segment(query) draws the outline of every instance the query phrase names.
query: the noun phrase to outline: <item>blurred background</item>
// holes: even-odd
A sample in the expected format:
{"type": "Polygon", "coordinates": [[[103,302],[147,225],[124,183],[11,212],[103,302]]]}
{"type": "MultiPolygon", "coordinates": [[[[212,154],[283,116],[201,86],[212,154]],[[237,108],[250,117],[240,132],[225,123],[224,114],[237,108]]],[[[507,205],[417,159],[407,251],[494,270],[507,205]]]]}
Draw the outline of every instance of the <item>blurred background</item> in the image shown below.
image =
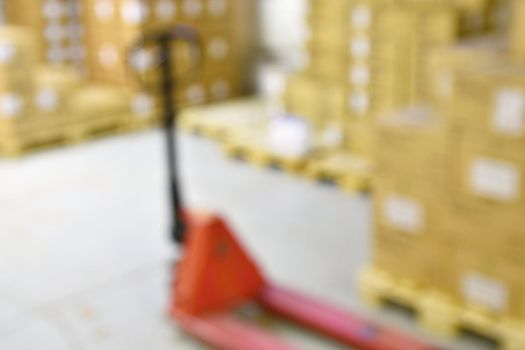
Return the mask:
{"type": "MultiPolygon", "coordinates": [[[[0,10],[0,350],[58,350],[209,349],[180,331],[168,314],[173,264],[181,255],[168,236],[171,218],[164,141],[160,129],[164,121],[159,50],[156,45],[139,43],[140,37],[183,23],[198,31],[202,47],[197,56],[187,44],[172,45],[174,104],[178,109],[179,158],[183,196],[189,207],[204,208],[223,213],[269,277],[325,300],[449,349],[486,349],[525,350],[525,189],[523,185],[525,133],[525,0],[2,0],[0,10]]],[[[344,349],[342,345],[314,335],[271,316],[248,310],[245,316],[303,349],[344,349]]]]}

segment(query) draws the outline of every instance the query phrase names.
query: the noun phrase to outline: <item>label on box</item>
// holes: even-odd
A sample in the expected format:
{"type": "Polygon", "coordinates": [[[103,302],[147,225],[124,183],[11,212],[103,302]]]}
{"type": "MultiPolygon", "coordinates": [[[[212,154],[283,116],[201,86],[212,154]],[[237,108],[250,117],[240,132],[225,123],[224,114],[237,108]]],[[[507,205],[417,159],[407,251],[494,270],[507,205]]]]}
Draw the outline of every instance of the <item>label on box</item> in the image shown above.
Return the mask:
{"type": "Polygon", "coordinates": [[[383,206],[383,216],[386,224],[393,228],[411,233],[419,233],[423,231],[425,224],[424,207],[417,200],[397,195],[392,195],[385,199],[383,206]]]}
{"type": "Polygon", "coordinates": [[[136,25],[144,23],[149,15],[149,11],[146,5],[138,0],[128,0],[128,2],[122,5],[121,10],[121,15],[124,22],[131,25],[136,25]]]}
{"type": "Polygon", "coordinates": [[[12,62],[17,51],[16,47],[10,43],[4,42],[0,42],[0,63],[5,64],[13,63],[12,62]]]}
{"type": "Polygon", "coordinates": [[[156,17],[163,21],[167,21],[172,19],[176,16],[177,10],[177,8],[174,2],[174,0],[161,0],[157,2],[155,9],[156,17]]]}
{"type": "Polygon", "coordinates": [[[370,80],[370,71],[368,66],[364,65],[359,65],[361,66],[356,66],[351,68],[350,77],[350,82],[353,84],[361,86],[368,85],[368,84],[370,80]]]}
{"type": "Polygon", "coordinates": [[[202,0],[185,0],[183,6],[183,8],[185,15],[191,18],[196,18],[200,16],[202,12],[203,5],[202,4],[202,0]]]}
{"type": "Polygon", "coordinates": [[[97,19],[103,22],[111,21],[113,19],[114,13],[114,7],[113,3],[109,0],[97,0],[97,1],[94,8],[97,19]]]}
{"type": "Polygon", "coordinates": [[[99,61],[103,67],[107,68],[111,68],[113,67],[118,63],[119,59],[119,55],[118,51],[116,47],[108,44],[102,47],[99,52],[99,61]]]}
{"type": "Polygon", "coordinates": [[[67,35],[67,27],[65,27],[59,24],[51,24],[46,27],[44,31],[44,35],[46,39],[46,40],[54,42],[63,40],[67,35]]]}
{"type": "Polygon", "coordinates": [[[484,306],[497,311],[501,311],[507,308],[508,300],[508,290],[504,284],[497,280],[482,275],[478,273],[470,273],[463,279],[462,290],[464,298],[470,302],[484,306]]]}
{"type": "Polygon", "coordinates": [[[49,19],[53,19],[54,20],[64,16],[65,12],[65,10],[64,5],[59,2],[55,1],[46,1],[42,8],[42,12],[45,17],[49,19]]]}
{"type": "Polygon", "coordinates": [[[132,101],[131,109],[136,116],[146,116],[152,112],[153,110],[153,103],[152,99],[149,95],[145,94],[137,94],[133,100],[132,101]]]}
{"type": "Polygon", "coordinates": [[[525,94],[523,90],[509,88],[507,89],[502,89],[497,92],[494,97],[494,108],[492,122],[492,126],[495,132],[516,136],[520,136],[523,134],[525,126],[525,94]]]}
{"type": "Polygon", "coordinates": [[[220,60],[225,59],[229,52],[229,45],[227,40],[221,37],[214,37],[210,42],[208,46],[208,52],[210,57],[215,60],[220,60]]]}
{"type": "Polygon", "coordinates": [[[437,92],[440,97],[445,98],[449,98],[453,96],[455,81],[455,77],[453,73],[451,72],[444,72],[439,75],[437,82],[437,92]]]}
{"type": "Polygon", "coordinates": [[[472,161],[470,168],[470,187],[473,192],[484,197],[505,201],[512,201],[519,198],[521,189],[521,174],[519,168],[511,163],[493,159],[481,157],[478,157],[472,161]]]}
{"type": "Polygon", "coordinates": [[[50,47],[47,52],[47,58],[49,62],[54,63],[62,63],[66,60],[67,56],[67,51],[63,48],[59,46],[55,47],[50,47]]]}
{"type": "Polygon", "coordinates": [[[139,49],[133,53],[130,57],[130,63],[134,71],[143,73],[153,68],[155,64],[155,59],[152,53],[143,49],[139,49]]]}
{"type": "Polygon", "coordinates": [[[358,37],[353,39],[352,39],[350,47],[351,54],[355,57],[358,58],[367,58],[370,52],[371,45],[370,41],[368,37],[358,37]]]}
{"type": "Polygon", "coordinates": [[[349,102],[349,106],[352,111],[359,113],[363,113],[367,111],[369,107],[369,98],[367,94],[365,93],[355,93],[350,96],[349,102]]]}
{"type": "Polygon", "coordinates": [[[39,91],[38,92],[36,96],[36,103],[39,109],[46,112],[50,112],[56,109],[58,102],[59,99],[57,94],[56,91],[49,89],[43,89],[39,91]]]}
{"type": "Polygon", "coordinates": [[[365,5],[360,5],[355,8],[352,13],[352,24],[355,28],[360,29],[365,29],[369,27],[371,23],[372,15],[371,11],[369,7],[365,5]]]}
{"type": "Polygon", "coordinates": [[[18,117],[22,111],[23,105],[22,99],[18,95],[14,94],[4,94],[0,96],[0,116],[7,119],[12,119],[18,117]]]}

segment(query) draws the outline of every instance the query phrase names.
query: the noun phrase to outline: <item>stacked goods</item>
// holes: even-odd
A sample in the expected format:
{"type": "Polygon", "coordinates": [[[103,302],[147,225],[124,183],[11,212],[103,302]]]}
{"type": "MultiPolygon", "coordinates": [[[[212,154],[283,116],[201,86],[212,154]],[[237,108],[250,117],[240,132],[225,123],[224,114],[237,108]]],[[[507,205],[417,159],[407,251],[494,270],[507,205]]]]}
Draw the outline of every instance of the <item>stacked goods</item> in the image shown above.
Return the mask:
{"type": "Polygon", "coordinates": [[[467,5],[458,6],[452,1],[427,1],[339,0],[328,3],[318,0],[309,0],[308,24],[310,28],[310,36],[307,43],[307,68],[291,79],[285,101],[288,112],[310,119],[315,115],[313,126],[323,134],[325,128],[338,125],[344,136],[343,148],[351,152],[370,154],[372,146],[372,125],[374,116],[416,104],[423,100],[427,74],[426,69],[431,48],[456,42],[458,32],[458,15],[467,5]],[[345,95],[345,102],[329,109],[332,114],[321,111],[321,107],[328,103],[319,95],[300,106],[289,96],[299,96],[312,89],[311,85],[318,85],[318,91],[325,91],[324,86],[337,86],[338,94],[345,95]]]}
{"type": "MultiPolygon", "coordinates": [[[[525,188],[524,184],[525,160],[522,150],[525,144],[525,62],[521,61],[512,40],[510,54],[505,54],[505,49],[498,40],[485,39],[436,50],[429,66],[436,72],[429,79],[431,100],[440,107],[437,121],[428,117],[428,112],[409,110],[379,121],[376,137],[382,142],[375,152],[376,167],[375,266],[395,276],[394,281],[410,280],[424,291],[442,292],[428,304],[428,296],[435,297],[436,293],[418,294],[420,303],[412,301],[420,309],[439,304],[440,310],[457,310],[434,317],[439,327],[457,329],[464,324],[488,336],[501,338],[506,349],[523,349],[523,338],[513,335],[515,326],[521,336],[525,317],[525,281],[522,276],[525,266],[525,188]],[[440,83],[444,74],[449,76],[450,83],[440,83]],[[463,317],[467,312],[473,317],[463,317]]],[[[520,32],[523,17],[515,15],[512,29],[520,32]]],[[[525,34],[510,32],[513,39],[525,34]]],[[[378,293],[390,294],[384,289],[378,293]]]]}
{"type": "Polygon", "coordinates": [[[127,94],[125,90],[109,86],[98,86],[86,83],[75,68],[62,65],[37,64],[36,40],[31,31],[23,27],[0,27],[0,150],[3,154],[16,155],[32,147],[43,146],[59,142],[77,142],[103,131],[120,129],[128,125],[129,113],[127,94]]]}
{"type": "Polygon", "coordinates": [[[375,109],[378,113],[385,113],[418,103],[423,100],[423,88],[426,84],[425,77],[430,49],[455,42],[457,35],[457,9],[445,1],[409,1],[402,4],[397,4],[384,8],[377,16],[374,28],[374,83],[373,93],[375,109]]]}
{"type": "Polygon", "coordinates": [[[80,0],[16,0],[16,1],[5,1],[6,17],[7,23],[14,25],[30,28],[34,33],[39,35],[37,42],[39,59],[44,62],[61,64],[66,63],[73,64],[82,69],[85,57],[84,38],[84,29],[82,24],[80,0]]]}
{"type": "Polygon", "coordinates": [[[496,62],[463,68],[457,75],[457,91],[448,115],[452,128],[452,144],[456,153],[450,157],[451,209],[450,230],[457,243],[457,270],[458,278],[453,292],[468,303],[492,312],[525,319],[525,299],[523,292],[525,284],[522,278],[522,272],[525,267],[525,233],[523,177],[525,165],[522,149],[525,141],[525,65],[502,58],[496,62]]]}
{"type": "Polygon", "coordinates": [[[446,184],[444,171],[447,151],[446,132],[445,125],[436,113],[425,107],[414,107],[377,121],[376,135],[381,141],[381,147],[377,147],[375,154],[374,201],[375,210],[374,265],[379,268],[411,280],[420,285],[433,285],[448,289],[452,282],[449,265],[443,263],[443,257],[448,248],[444,228],[444,205],[446,184]]]}
{"type": "Polygon", "coordinates": [[[474,61],[479,62],[489,62],[500,57],[504,50],[504,43],[497,37],[492,37],[488,38],[484,38],[464,40],[452,45],[443,46],[431,50],[426,67],[426,79],[427,83],[424,87],[424,92],[425,100],[435,105],[441,105],[450,102],[455,93],[455,79],[456,70],[467,64],[474,61]]]}
{"type": "MultiPolygon", "coordinates": [[[[131,47],[144,32],[179,23],[188,23],[197,28],[202,38],[204,52],[196,83],[189,85],[183,83],[179,88],[179,95],[175,97],[182,104],[221,100],[238,94],[240,89],[240,65],[235,31],[236,27],[234,17],[238,0],[186,0],[182,1],[170,0],[84,0],[88,27],[87,44],[89,55],[89,71],[94,81],[117,84],[129,88],[132,99],[131,105],[137,116],[150,114],[156,105],[156,92],[147,88],[158,84],[158,73],[155,50],[146,48],[140,49],[130,54],[131,47]]],[[[190,53],[186,45],[174,46],[174,54],[178,59],[178,74],[182,75],[192,69],[190,53]]]]}
{"type": "Polygon", "coordinates": [[[521,0],[514,0],[512,5],[512,16],[510,32],[510,48],[511,54],[515,57],[519,59],[525,59],[525,42],[524,38],[525,28],[525,1],[521,0]]]}
{"type": "Polygon", "coordinates": [[[33,37],[26,31],[22,29],[13,27],[0,27],[0,135],[4,135],[10,132],[13,127],[21,120],[30,116],[30,108],[31,98],[33,91],[32,77],[35,70],[36,61],[35,42],[33,37]]]}

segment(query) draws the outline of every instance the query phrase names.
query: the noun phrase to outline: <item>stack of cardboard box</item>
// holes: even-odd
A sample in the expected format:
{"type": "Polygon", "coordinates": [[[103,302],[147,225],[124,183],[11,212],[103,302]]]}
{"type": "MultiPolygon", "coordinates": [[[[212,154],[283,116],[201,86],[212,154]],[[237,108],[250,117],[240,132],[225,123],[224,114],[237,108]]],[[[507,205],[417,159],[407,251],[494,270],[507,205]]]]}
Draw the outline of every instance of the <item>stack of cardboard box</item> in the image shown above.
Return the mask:
{"type": "Polygon", "coordinates": [[[23,26],[29,28],[39,37],[35,44],[38,48],[37,52],[40,61],[56,64],[73,64],[79,68],[83,67],[85,58],[84,35],[84,28],[82,20],[82,15],[81,0],[17,0],[13,1],[5,1],[5,14],[6,20],[10,25],[23,26]]]}
{"type": "MultiPolygon", "coordinates": [[[[525,193],[524,188],[525,160],[522,149],[525,144],[525,62],[519,48],[520,42],[509,40],[510,47],[503,46],[500,40],[484,39],[441,48],[436,52],[428,71],[435,71],[428,80],[433,112],[420,109],[410,109],[389,116],[378,123],[376,136],[381,142],[375,153],[376,166],[375,183],[375,244],[374,263],[377,267],[429,289],[440,292],[463,305],[487,315],[493,315],[525,321],[525,283],[521,275],[525,267],[525,193]]],[[[525,33],[522,29],[525,8],[518,0],[511,33],[511,38],[522,37],[525,33]]]]}
{"type": "Polygon", "coordinates": [[[375,227],[374,246],[374,264],[379,267],[396,275],[422,285],[432,285],[438,288],[451,285],[447,263],[443,259],[447,252],[447,243],[443,219],[446,194],[445,166],[447,153],[446,130],[442,119],[436,111],[424,106],[417,106],[378,120],[376,130],[376,137],[381,142],[375,153],[374,194],[374,223],[375,227]]]}
{"type": "Polygon", "coordinates": [[[202,62],[195,82],[189,84],[185,83],[184,76],[192,73],[191,53],[185,45],[174,46],[174,54],[177,58],[178,75],[182,76],[177,99],[182,104],[189,104],[220,100],[240,94],[240,66],[237,43],[235,33],[237,23],[234,19],[236,12],[237,0],[84,0],[85,4],[87,31],[88,66],[93,80],[118,84],[129,88],[131,97],[131,106],[137,117],[146,117],[155,111],[157,93],[154,88],[159,88],[157,52],[146,47],[132,53],[131,49],[144,32],[158,29],[179,23],[190,24],[198,30],[201,36],[203,49],[202,62]]]}
{"type": "Polygon", "coordinates": [[[60,141],[74,142],[89,138],[89,134],[108,127],[114,128],[125,127],[130,115],[125,90],[112,86],[101,86],[90,83],[72,66],[47,64],[39,63],[37,39],[33,32],[25,27],[4,26],[0,28],[0,154],[16,155],[28,148],[60,141]]]}
{"type": "Polygon", "coordinates": [[[308,0],[308,15],[309,37],[306,44],[306,68],[290,78],[285,97],[286,108],[290,113],[308,119],[320,134],[335,124],[343,135],[342,149],[368,155],[373,150],[372,125],[376,116],[416,104],[426,99],[425,88],[428,84],[427,68],[433,48],[454,43],[460,36],[461,15],[467,13],[482,13],[490,4],[484,0],[442,1],[418,0],[394,1],[372,0],[344,0],[332,1],[308,0]],[[326,105],[331,101],[337,103],[327,110],[326,105]]]}

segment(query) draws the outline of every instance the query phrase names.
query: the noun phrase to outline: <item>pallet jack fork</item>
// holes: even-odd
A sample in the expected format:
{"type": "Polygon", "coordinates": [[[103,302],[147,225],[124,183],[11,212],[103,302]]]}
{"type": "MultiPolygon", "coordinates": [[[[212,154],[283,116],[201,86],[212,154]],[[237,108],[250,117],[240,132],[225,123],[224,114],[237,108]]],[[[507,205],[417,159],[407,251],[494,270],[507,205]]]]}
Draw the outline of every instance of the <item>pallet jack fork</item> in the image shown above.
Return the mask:
{"type": "MultiPolygon", "coordinates": [[[[339,310],[295,291],[275,285],[266,278],[236,237],[232,230],[222,218],[216,215],[190,212],[183,209],[179,188],[176,154],[176,137],[177,109],[174,102],[175,81],[172,77],[173,63],[170,54],[171,45],[177,41],[185,42],[196,52],[201,51],[198,33],[188,26],[176,26],[170,29],[146,35],[138,45],[158,45],[161,60],[162,78],[162,89],[164,97],[165,129],[174,220],[172,228],[172,239],[183,247],[183,258],[175,267],[172,299],[170,314],[183,331],[217,349],[230,350],[293,350],[297,348],[255,326],[242,322],[233,316],[233,311],[246,303],[256,303],[277,315],[295,322],[352,348],[364,350],[436,350],[438,349],[397,331],[369,321],[357,315],[339,310]]],[[[197,53],[194,61],[200,61],[201,54],[197,53]]]]}

